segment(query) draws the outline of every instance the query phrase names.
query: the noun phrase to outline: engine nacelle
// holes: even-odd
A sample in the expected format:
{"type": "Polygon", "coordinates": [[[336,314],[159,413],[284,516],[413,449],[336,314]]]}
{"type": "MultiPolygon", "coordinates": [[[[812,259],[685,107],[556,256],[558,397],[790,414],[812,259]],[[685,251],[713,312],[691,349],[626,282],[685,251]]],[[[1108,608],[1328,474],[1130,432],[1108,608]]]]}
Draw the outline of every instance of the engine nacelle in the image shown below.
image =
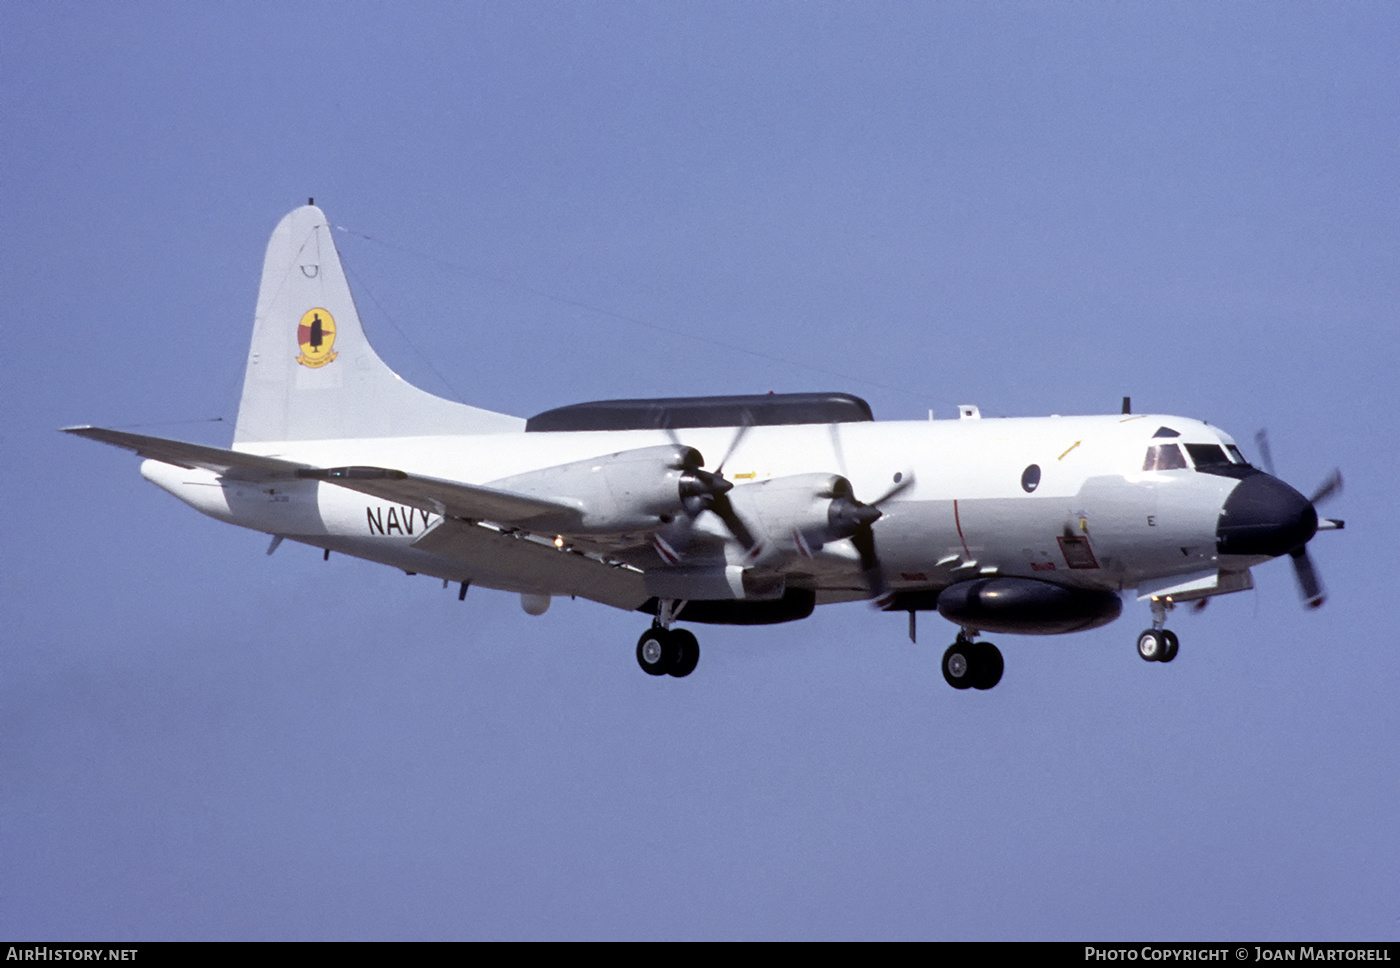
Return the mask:
{"type": "Polygon", "coordinates": [[[942,591],[938,596],[937,609],[943,617],[960,626],[986,632],[1029,635],[1054,634],[1085,630],[1107,624],[1118,617],[1122,608],[1121,598],[1112,591],[1075,588],[1029,578],[1015,577],[987,577],[957,583],[942,591]]]}
{"type": "Polygon", "coordinates": [[[813,473],[772,479],[735,488],[729,497],[736,512],[756,531],[765,554],[796,552],[809,557],[828,543],[851,537],[859,530],[867,527],[881,515],[878,511],[855,500],[849,481],[840,475],[813,473]]]}
{"type": "Polygon", "coordinates": [[[682,445],[662,445],[615,453],[538,470],[490,482],[491,487],[566,504],[577,509],[579,518],[565,522],[540,521],[540,529],[599,535],[650,531],[686,512],[686,503],[713,486],[708,473],[702,470],[703,458],[696,449],[682,445]]]}

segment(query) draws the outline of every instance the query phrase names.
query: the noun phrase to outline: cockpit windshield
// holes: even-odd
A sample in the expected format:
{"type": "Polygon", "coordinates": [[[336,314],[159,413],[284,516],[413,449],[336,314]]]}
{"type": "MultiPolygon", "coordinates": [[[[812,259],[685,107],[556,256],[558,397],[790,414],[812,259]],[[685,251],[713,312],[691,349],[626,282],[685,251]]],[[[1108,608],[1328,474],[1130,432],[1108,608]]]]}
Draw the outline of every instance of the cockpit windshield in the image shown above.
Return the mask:
{"type": "Polygon", "coordinates": [[[1198,472],[1235,477],[1252,472],[1250,466],[1236,446],[1211,443],[1154,443],[1149,445],[1143,465],[1143,471],[1162,471],[1194,468],[1198,472]],[[1190,463],[1186,460],[1189,454],[1190,463]]]}
{"type": "Polygon", "coordinates": [[[1171,444],[1156,444],[1149,446],[1143,467],[1143,471],[1160,471],[1180,469],[1184,469],[1188,466],[1178,444],[1171,444]]]}
{"type": "Polygon", "coordinates": [[[1185,446],[1193,464],[1200,470],[1216,467],[1229,466],[1232,462],[1222,446],[1218,444],[1209,444],[1189,443],[1185,446]]]}

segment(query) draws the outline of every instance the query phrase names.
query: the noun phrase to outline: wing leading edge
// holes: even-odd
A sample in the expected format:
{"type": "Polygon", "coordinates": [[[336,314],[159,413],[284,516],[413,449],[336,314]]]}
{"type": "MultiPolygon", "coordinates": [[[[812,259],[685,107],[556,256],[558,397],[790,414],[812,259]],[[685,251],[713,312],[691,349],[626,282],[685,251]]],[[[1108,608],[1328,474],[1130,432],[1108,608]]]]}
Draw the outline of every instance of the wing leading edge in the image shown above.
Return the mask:
{"type": "Polygon", "coordinates": [[[180,441],[88,426],[63,428],[65,432],[132,451],[139,456],[186,468],[201,468],[238,481],[302,479],[319,480],[354,491],[448,517],[490,521],[514,527],[549,527],[559,530],[578,518],[578,510],[570,505],[474,485],[417,475],[394,469],[362,466],[321,468],[302,463],[180,441]]]}

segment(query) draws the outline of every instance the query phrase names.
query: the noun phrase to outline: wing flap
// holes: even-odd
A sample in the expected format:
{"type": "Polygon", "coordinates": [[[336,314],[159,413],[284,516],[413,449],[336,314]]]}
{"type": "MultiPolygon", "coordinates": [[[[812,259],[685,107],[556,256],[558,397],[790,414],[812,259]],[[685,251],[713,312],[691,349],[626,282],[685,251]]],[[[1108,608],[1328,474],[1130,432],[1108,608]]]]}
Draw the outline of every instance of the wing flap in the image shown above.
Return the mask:
{"type": "Polygon", "coordinates": [[[478,575],[481,584],[514,590],[527,589],[554,595],[574,595],[626,610],[635,610],[650,597],[641,572],[623,565],[605,562],[596,557],[559,549],[547,542],[449,518],[444,519],[414,543],[414,547],[463,564],[478,575]]]}

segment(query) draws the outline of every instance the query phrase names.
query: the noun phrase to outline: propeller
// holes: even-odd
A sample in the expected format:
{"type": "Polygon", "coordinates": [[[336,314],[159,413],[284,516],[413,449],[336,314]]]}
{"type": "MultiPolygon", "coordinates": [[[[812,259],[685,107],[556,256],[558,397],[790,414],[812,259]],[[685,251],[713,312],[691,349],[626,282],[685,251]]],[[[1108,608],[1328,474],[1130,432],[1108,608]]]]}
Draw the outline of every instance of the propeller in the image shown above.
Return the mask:
{"type": "MultiPolygon", "coordinates": [[[[734,485],[723,477],[723,468],[754,424],[746,412],[744,421],[739,425],[722,458],[713,472],[702,469],[703,459],[692,447],[688,449],[695,455],[694,466],[686,466],[680,489],[683,505],[692,520],[707,510],[717,515],[750,557],[756,557],[761,550],[753,533],[735,511],[728,495],[734,485]]],[[[675,445],[684,447],[674,429],[664,422],[662,428],[675,445]]]]}
{"type": "MultiPolygon", "coordinates": [[[[805,555],[829,541],[850,539],[858,554],[863,580],[873,599],[879,599],[888,593],[875,544],[872,526],[883,514],[879,507],[914,484],[913,472],[896,472],[891,486],[873,502],[865,503],[856,498],[851,484],[845,476],[845,462],[837,423],[829,427],[834,454],[841,471],[834,484],[828,509],[826,525],[813,535],[795,534],[799,548],[805,555]]],[[[752,419],[746,414],[714,470],[705,470],[698,451],[688,448],[693,457],[687,464],[681,486],[682,503],[692,520],[707,510],[714,513],[744,549],[750,561],[763,557],[763,542],[736,511],[730,498],[734,484],[723,477],[725,467],[753,426],[752,419]]],[[[660,427],[677,446],[684,447],[674,429],[664,422],[660,427]]],[[[675,558],[680,557],[669,545],[659,549],[675,558]]]]}
{"type": "Polygon", "coordinates": [[[1277,476],[1275,470],[1273,462],[1267,433],[1266,429],[1261,428],[1255,435],[1255,439],[1265,470],[1272,476],[1277,476]]]}
{"type": "Polygon", "coordinates": [[[895,473],[893,486],[873,502],[865,504],[857,500],[852,493],[833,500],[829,514],[833,530],[841,529],[849,532],[841,535],[849,538],[859,554],[862,576],[871,597],[878,602],[889,593],[876,549],[872,525],[884,514],[878,507],[896,496],[914,483],[914,474],[910,473],[895,473]]]}
{"type": "Polygon", "coordinates": [[[1328,499],[1342,490],[1343,480],[1339,470],[1335,468],[1328,477],[1309,498],[1311,504],[1316,505],[1328,499]]]}
{"type": "Polygon", "coordinates": [[[886,596],[889,590],[884,578],[875,544],[872,526],[883,514],[878,507],[896,496],[914,483],[914,476],[912,472],[894,474],[892,487],[874,501],[866,504],[856,500],[846,475],[846,464],[839,423],[832,423],[827,426],[833,452],[847,492],[833,500],[830,512],[832,530],[850,539],[859,554],[862,576],[871,596],[877,603],[886,596]]]}
{"type": "MultiPolygon", "coordinates": [[[[1305,543],[1289,552],[1302,598],[1306,606],[1311,609],[1320,608],[1326,601],[1326,592],[1310,556],[1305,543]]],[[[1344,484],[1340,471],[1335,468],[1307,500],[1315,507],[1340,493],[1344,484]]],[[[1267,431],[1261,428],[1254,436],[1264,468],[1269,475],[1276,477],[1267,431]]],[[[1318,530],[1336,530],[1344,527],[1344,521],[1319,518],[1318,530]]]]}

